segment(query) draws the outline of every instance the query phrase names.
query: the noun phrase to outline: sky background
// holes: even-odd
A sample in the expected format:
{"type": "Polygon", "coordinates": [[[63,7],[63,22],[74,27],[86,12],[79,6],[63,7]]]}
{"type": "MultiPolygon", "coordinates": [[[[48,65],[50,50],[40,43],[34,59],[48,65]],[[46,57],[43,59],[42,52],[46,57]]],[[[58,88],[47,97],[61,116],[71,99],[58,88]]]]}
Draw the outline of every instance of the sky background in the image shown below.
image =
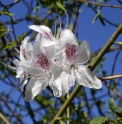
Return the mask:
{"type": "MultiPolygon", "coordinates": [[[[91,54],[92,53],[97,50],[98,50],[104,46],[104,45],[112,35],[117,28],[113,26],[112,26],[106,22],[105,23],[106,26],[104,26],[100,23],[99,19],[93,24],[92,25],[92,21],[96,14],[89,8],[84,4],[81,8],[81,13],[79,14],[78,21],[78,40],[80,41],[87,40],[90,45],[91,50],[91,54]]],[[[103,7],[101,12],[102,16],[114,23],[122,23],[122,9],[111,8],[107,8],[103,7]]],[[[27,14],[27,10],[21,1],[19,3],[14,6],[10,9],[10,12],[16,14],[13,16],[15,20],[16,19],[25,17],[25,14],[27,14]]],[[[104,63],[104,69],[108,71],[108,76],[111,72],[112,66],[115,56],[117,52],[110,52],[112,53],[108,53],[103,57],[107,57],[107,59],[104,63]]],[[[14,25],[15,30],[15,34],[21,36],[23,32],[24,33],[25,33],[30,30],[29,29],[28,27],[29,25],[25,22],[24,21],[14,25]]],[[[114,74],[122,73],[122,65],[121,61],[122,57],[122,53],[120,53],[119,58],[118,58],[114,74]]],[[[10,89],[10,87],[1,82],[0,83],[0,92],[8,92],[7,88],[10,89]]],[[[0,16],[0,20],[4,22],[10,20],[10,18],[6,16],[0,16]]],[[[13,0],[1,0],[2,3],[7,4],[13,2],[13,0]]],[[[119,5],[119,4],[116,0],[112,0],[107,4],[111,3],[115,5],[119,5]]],[[[122,42],[122,33],[117,39],[116,41],[122,42]]],[[[16,92],[15,90],[12,94],[12,96],[15,100],[16,98],[16,92]]],[[[27,118],[24,120],[30,124],[32,123],[30,119],[28,118],[27,118]]],[[[97,117],[97,110],[94,108],[97,117]]],[[[87,92],[88,91],[90,90],[86,88],[87,92]]],[[[43,10],[42,6],[40,10],[43,10]]],[[[11,27],[11,25],[9,24],[7,25],[11,27]]],[[[107,98],[106,98],[105,101],[109,99],[107,98]]],[[[23,105],[24,101],[24,99],[22,102],[23,105]]],[[[106,111],[107,109],[107,104],[106,106],[106,111]]],[[[104,93],[106,90],[105,88],[104,93]]],[[[90,99],[90,94],[89,97],[90,99]]],[[[44,10],[46,10],[45,8],[44,10]]],[[[35,2],[34,3],[35,5],[35,2]]],[[[33,14],[34,16],[34,13],[33,14]]],[[[31,23],[30,24],[31,26],[31,23]]]]}

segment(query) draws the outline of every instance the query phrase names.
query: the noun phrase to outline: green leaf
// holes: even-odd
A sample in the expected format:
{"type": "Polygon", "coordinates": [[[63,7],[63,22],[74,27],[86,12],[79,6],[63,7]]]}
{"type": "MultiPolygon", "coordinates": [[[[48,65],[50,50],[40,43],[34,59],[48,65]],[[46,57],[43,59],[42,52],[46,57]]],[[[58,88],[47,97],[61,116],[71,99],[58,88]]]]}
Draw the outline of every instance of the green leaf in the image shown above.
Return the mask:
{"type": "Polygon", "coordinates": [[[122,118],[122,109],[118,107],[116,107],[114,108],[116,115],[120,118],[122,118]]]}
{"type": "Polygon", "coordinates": [[[103,2],[103,0],[98,0],[97,3],[99,3],[95,5],[94,8],[96,9],[101,2],[103,2]]]}
{"type": "Polygon", "coordinates": [[[66,11],[65,7],[59,2],[57,0],[56,3],[57,7],[58,7],[64,11],[66,11]]]}
{"type": "Polygon", "coordinates": [[[62,120],[67,120],[71,121],[71,119],[67,117],[61,117],[62,120]]]}
{"type": "Polygon", "coordinates": [[[6,34],[8,32],[7,29],[0,29],[0,38],[6,34]]]}
{"type": "Polygon", "coordinates": [[[73,24],[71,22],[68,26],[68,30],[69,29],[73,31],[73,24]]]}
{"type": "Polygon", "coordinates": [[[122,118],[122,111],[120,112],[117,111],[116,114],[118,117],[122,118]]]}
{"type": "Polygon", "coordinates": [[[116,106],[116,105],[113,98],[110,98],[109,101],[109,108],[115,108],[116,106]]]}
{"type": "Polygon", "coordinates": [[[0,15],[6,15],[11,17],[15,14],[12,14],[7,11],[0,11],[0,15]]]}
{"type": "Polygon", "coordinates": [[[103,26],[104,25],[105,26],[104,20],[101,14],[99,14],[99,19],[103,26]]]}
{"type": "Polygon", "coordinates": [[[61,120],[60,120],[60,124],[66,124],[61,120]]]}
{"type": "Polygon", "coordinates": [[[111,124],[120,124],[116,121],[115,121],[111,120],[111,124]]]}
{"type": "Polygon", "coordinates": [[[40,6],[36,6],[34,9],[34,12],[37,12],[39,10],[40,6]]]}
{"type": "Polygon", "coordinates": [[[34,12],[37,12],[39,10],[40,6],[37,0],[36,7],[34,8],[34,12]]]}
{"type": "Polygon", "coordinates": [[[5,48],[4,46],[4,49],[8,49],[13,47],[17,45],[13,42],[11,42],[7,44],[5,48]]]}
{"type": "Polygon", "coordinates": [[[96,15],[92,21],[92,24],[96,21],[99,16],[100,12],[100,11],[99,9],[96,15]]]}
{"type": "Polygon", "coordinates": [[[101,124],[109,120],[107,119],[109,118],[105,117],[99,116],[101,117],[93,118],[90,122],[90,124],[101,124]]]}

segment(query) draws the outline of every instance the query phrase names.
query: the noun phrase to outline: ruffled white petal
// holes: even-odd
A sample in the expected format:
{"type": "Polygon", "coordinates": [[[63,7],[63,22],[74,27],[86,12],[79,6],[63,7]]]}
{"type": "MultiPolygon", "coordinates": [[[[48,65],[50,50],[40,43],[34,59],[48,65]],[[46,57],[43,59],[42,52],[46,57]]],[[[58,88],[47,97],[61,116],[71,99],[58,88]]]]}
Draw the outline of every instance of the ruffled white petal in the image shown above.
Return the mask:
{"type": "Polygon", "coordinates": [[[90,57],[90,50],[89,45],[87,41],[83,41],[80,46],[77,46],[76,48],[77,50],[76,55],[77,53],[77,57],[75,61],[75,64],[79,63],[83,63],[88,61],[90,57]]]}
{"type": "Polygon", "coordinates": [[[62,96],[62,85],[61,87],[62,79],[61,78],[57,78],[55,81],[55,83],[54,81],[52,86],[51,84],[52,90],[53,88],[53,93],[55,97],[59,97],[62,96]]]}
{"type": "Polygon", "coordinates": [[[74,69],[70,69],[72,70],[64,71],[62,72],[59,79],[55,80],[55,81],[57,88],[58,89],[54,89],[54,95],[57,97],[64,96],[75,83],[76,75],[75,77],[74,69]]]}
{"type": "Polygon", "coordinates": [[[30,79],[30,80],[27,85],[25,89],[25,100],[28,101],[32,100],[33,98],[41,92],[43,91],[41,90],[44,90],[48,84],[48,80],[42,82],[38,82],[40,81],[34,79],[30,79]]]}
{"type": "Polygon", "coordinates": [[[76,71],[76,81],[81,85],[89,87],[89,88],[100,89],[102,86],[101,80],[98,79],[94,73],[90,71],[90,69],[85,66],[81,65],[77,68],[79,69],[76,71]]]}

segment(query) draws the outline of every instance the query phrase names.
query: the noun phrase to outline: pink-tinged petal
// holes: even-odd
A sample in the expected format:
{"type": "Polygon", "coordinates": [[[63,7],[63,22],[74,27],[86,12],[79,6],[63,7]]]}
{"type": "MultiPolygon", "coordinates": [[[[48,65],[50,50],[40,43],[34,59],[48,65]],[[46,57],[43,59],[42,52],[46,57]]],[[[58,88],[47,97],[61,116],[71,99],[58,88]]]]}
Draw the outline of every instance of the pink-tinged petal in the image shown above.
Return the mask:
{"type": "Polygon", "coordinates": [[[60,40],[60,45],[61,43],[64,48],[66,44],[70,44],[75,45],[77,46],[78,44],[76,36],[75,36],[71,30],[67,29],[66,29],[61,32],[59,42],[60,40]]]}
{"type": "Polygon", "coordinates": [[[20,60],[27,60],[26,48],[27,42],[28,41],[30,37],[25,37],[21,44],[20,51],[20,60]]]}
{"type": "Polygon", "coordinates": [[[41,36],[39,37],[39,34],[37,35],[36,41],[38,41],[38,42],[36,42],[33,45],[34,52],[39,53],[39,52],[45,53],[44,47],[49,47],[49,46],[54,45],[56,44],[56,41],[55,38],[52,38],[53,40],[52,42],[51,40],[43,36],[41,36]],[[40,38],[40,39],[39,39],[40,38]]]}
{"type": "Polygon", "coordinates": [[[76,45],[70,44],[66,44],[65,48],[65,52],[67,61],[68,61],[73,64],[73,63],[76,59],[77,58],[76,51],[76,45]]]}
{"type": "Polygon", "coordinates": [[[42,81],[44,82],[39,82],[39,81],[34,79],[30,79],[30,80],[27,85],[25,89],[25,99],[26,101],[30,101],[31,100],[41,92],[43,91],[41,90],[44,90],[48,84],[48,80],[42,81]]]}
{"type": "Polygon", "coordinates": [[[77,58],[76,56],[75,64],[79,63],[83,63],[88,61],[90,57],[90,50],[89,45],[87,41],[83,41],[80,46],[76,46],[76,52],[77,50],[76,54],[77,58]]]}
{"type": "Polygon", "coordinates": [[[101,80],[98,79],[94,73],[90,71],[90,69],[85,66],[81,65],[79,67],[78,65],[78,70],[76,72],[76,80],[79,84],[87,87],[96,89],[100,89],[102,86],[101,80]]]}
{"type": "Polygon", "coordinates": [[[30,29],[37,31],[37,32],[42,34],[46,36],[49,40],[53,41],[52,36],[52,34],[51,29],[44,25],[38,26],[34,25],[29,26],[30,29]]]}
{"type": "Polygon", "coordinates": [[[45,70],[49,70],[50,66],[50,63],[48,59],[45,55],[41,53],[42,54],[37,54],[36,59],[36,61],[35,66],[43,68],[45,70]]]}

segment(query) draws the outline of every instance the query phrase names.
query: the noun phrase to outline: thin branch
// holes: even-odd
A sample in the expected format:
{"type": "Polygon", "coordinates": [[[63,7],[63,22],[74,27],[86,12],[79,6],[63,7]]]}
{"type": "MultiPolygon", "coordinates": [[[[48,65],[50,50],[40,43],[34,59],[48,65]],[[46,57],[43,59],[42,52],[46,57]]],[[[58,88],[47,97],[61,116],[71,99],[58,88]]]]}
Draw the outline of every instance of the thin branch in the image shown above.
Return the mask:
{"type": "Polygon", "coordinates": [[[8,120],[6,119],[2,113],[0,113],[0,117],[5,124],[10,124],[8,120]]]}
{"type": "Polygon", "coordinates": [[[13,33],[15,39],[16,45],[17,43],[17,39],[15,34],[14,25],[12,21],[12,17],[11,16],[11,21],[13,33]]]}
{"type": "Polygon", "coordinates": [[[122,9],[122,6],[111,5],[107,4],[102,4],[95,2],[83,0],[75,0],[77,1],[84,2],[89,4],[93,4],[98,6],[105,7],[118,8],[122,9]]]}
{"type": "Polygon", "coordinates": [[[111,76],[103,77],[98,77],[101,81],[112,80],[113,79],[122,78],[122,74],[118,74],[118,75],[111,76]]]}
{"type": "Polygon", "coordinates": [[[121,4],[122,6],[122,1],[121,0],[116,0],[121,4]]]}
{"type": "MultiPolygon", "coordinates": [[[[67,118],[70,118],[70,107],[67,107],[67,118]]],[[[69,97],[69,91],[67,94],[67,100],[69,97]]],[[[70,120],[67,120],[67,124],[70,124],[70,120]]]]}
{"type": "Polygon", "coordinates": [[[0,0],[0,5],[6,9],[8,9],[12,7],[12,6],[16,4],[21,0],[16,0],[12,3],[7,5],[4,5],[0,0]]]}
{"type": "MultiPolygon", "coordinates": [[[[122,31],[122,24],[120,24],[116,31],[114,33],[110,38],[103,48],[101,50],[95,59],[92,63],[90,67],[91,72],[93,69],[94,71],[94,69],[100,61],[106,52],[114,42],[118,36],[119,36],[122,31]]],[[[78,84],[71,94],[70,95],[69,97],[65,102],[61,108],[53,119],[51,123],[51,124],[55,124],[57,118],[61,116],[65,111],[68,106],[69,106],[71,102],[77,94],[81,88],[82,86],[78,84]]]]}

